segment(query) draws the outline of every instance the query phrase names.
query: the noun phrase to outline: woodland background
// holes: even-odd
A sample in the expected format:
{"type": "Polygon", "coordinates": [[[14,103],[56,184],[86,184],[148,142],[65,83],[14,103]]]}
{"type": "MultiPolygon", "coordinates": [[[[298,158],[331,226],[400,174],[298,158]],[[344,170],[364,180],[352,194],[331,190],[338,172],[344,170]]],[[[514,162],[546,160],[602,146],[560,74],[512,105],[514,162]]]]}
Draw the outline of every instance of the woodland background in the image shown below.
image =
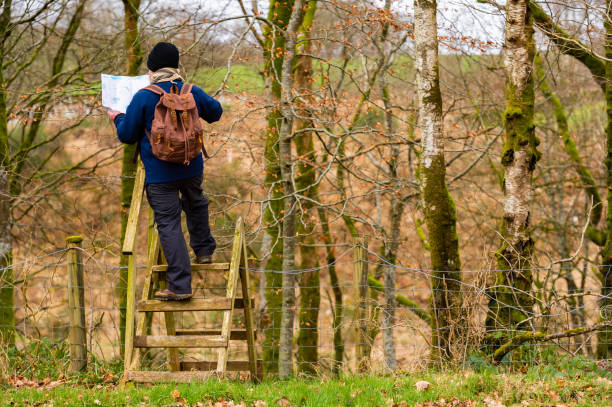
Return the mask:
{"type": "MultiPolygon", "coordinates": [[[[12,368],[43,341],[60,341],[65,333],[65,236],[82,234],[87,275],[89,332],[100,334],[90,348],[93,357],[119,360],[125,320],[125,260],[119,255],[135,173],[134,146],[120,145],[100,103],[100,73],[133,75],[146,73],[144,59],[156,41],[171,41],[179,47],[185,78],[221,101],[225,112],[221,122],[206,126],[205,144],[212,158],[206,162],[204,189],[211,202],[211,223],[220,243],[218,258],[226,257],[236,217],[246,217],[259,325],[258,339],[266,373],[288,375],[419,368],[431,364],[461,364],[471,360],[530,363],[562,354],[609,360],[612,353],[612,194],[612,57],[612,12],[608,1],[454,1],[439,5],[430,0],[401,1],[229,1],[210,7],[204,2],[61,0],[3,0],[0,16],[0,198],[0,334],[7,347],[4,364],[12,368]],[[368,247],[368,315],[357,314],[353,248],[368,247]],[[358,337],[353,327],[366,318],[367,333],[358,337]]],[[[140,240],[141,264],[145,263],[145,239],[140,240]]],[[[164,363],[162,353],[151,358],[164,363]]]]}

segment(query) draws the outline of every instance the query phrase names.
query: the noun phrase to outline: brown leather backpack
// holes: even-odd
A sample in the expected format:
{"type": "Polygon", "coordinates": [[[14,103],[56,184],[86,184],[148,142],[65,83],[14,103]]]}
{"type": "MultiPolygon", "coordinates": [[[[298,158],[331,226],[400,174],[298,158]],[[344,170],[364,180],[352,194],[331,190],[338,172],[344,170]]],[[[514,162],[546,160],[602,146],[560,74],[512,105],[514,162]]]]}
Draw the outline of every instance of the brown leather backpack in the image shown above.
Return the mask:
{"type": "Polygon", "coordinates": [[[144,88],[161,96],[155,108],[154,117],[150,133],[147,133],[154,156],[161,160],[170,162],[187,164],[199,155],[201,150],[206,158],[208,157],[202,141],[203,131],[194,97],[191,92],[193,86],[189,84],[184,84],[179,94],[177,86],[173,84],[168,94],[162,88],[156,85],[150,85],[144,88]]]}

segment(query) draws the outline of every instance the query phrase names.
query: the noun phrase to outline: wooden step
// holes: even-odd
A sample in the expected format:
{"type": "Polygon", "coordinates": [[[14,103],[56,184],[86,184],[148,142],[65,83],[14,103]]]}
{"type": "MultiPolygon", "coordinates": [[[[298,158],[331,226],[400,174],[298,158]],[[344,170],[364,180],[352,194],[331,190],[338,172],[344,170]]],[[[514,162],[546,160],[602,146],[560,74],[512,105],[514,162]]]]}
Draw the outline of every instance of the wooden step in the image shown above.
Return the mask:
{"type": "Polygon", "coordinates": [[[167,382],[186,383],[204,381],[216,375],[216,371],[127,371],[124,375],[124,380],[139,383],[156,383],[167,382]]]}
{"type": "MultiPolygon", "coordinates": [[[[210,263],[208,264],[191,264],[191,268],[192,272],[196,273],[207,272],[223,272],[222,274],[218,273],[213,274],[216,276],[222,277],[227,281],[229,274],[230,263],[210,263]]],[[[162,265],[154,265],[152,268],[152,275],[153,281],[166,281],[167,279],[166,271],[168,266],[164,264],[162,265]]]]}
{"type": "MultiPolygon", "coordinates": [[[[231,299],[224,297],[213,297],[209,298],[192,298],[191,300],[181,301],[148,300],[139,302],[137,310],[140,312],[162,312],[185,311],[225,311],[231,309],[231,299]]],[[[235,298],[234,303],[234,309],[244,309],[244,303],[243,298],[235,298]]],[[[254,304],[252,300],[250,304],[254,304]]]]}
{"type": "MultiPolygon", "coordinates": [[[[207,371],[216,370],[217,366],[217,361],[181,361],[180,367],[182,371],[207,371]]],[[[249,361],[239,360],[228,360],[226,367],[226,371],[250,371],[250,366],[249,361]]],[[[263,371],[263,360],[257,360],[256,368],[258,372],[263,371]]]]}
{"type": "Polygon", "coordinates": [[[134,346],[142,348],[222,348],[227,347],[229,341],[221,336],[199,336],[195,335],[171,336],[162,335],[160,336],[134,336],[134,346]]]}
{"type": "MultiPolygon", "coordinates": [[[[221,271],[227,271],[230,267],[230,263],[211,263],[207,264],[191,264],[191,271],[214,271],[216,270],[221,271]]],[[[152,271],[156,273],[159,272],[165,272],[167,268],[167,264],[162,264],[160,265],[156,265],[152,266],[152,271]]]]}
{"type": "MultiPolygon", "coordinates": [[[[216,335],[221,335],[221,329],[176,329],[176,336],[193,335],[209,336],[216,335]]],[[[247,333],[246,329],[233,329],[230,334],[230,340],[247,340],[247,333]]],[[[255,331],[253,336],[256,336],[255,331]]]]}

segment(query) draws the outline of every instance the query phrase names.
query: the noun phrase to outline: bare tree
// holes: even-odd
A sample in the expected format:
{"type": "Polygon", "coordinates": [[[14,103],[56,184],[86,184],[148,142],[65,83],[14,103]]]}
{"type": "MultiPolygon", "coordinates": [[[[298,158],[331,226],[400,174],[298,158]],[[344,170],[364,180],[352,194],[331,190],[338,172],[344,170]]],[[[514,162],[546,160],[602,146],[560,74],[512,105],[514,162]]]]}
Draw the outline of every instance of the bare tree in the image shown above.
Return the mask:
{"type": "Polygon", "coordinates": [[[436,17],[437,5],[435,0],[415,0],[415,54],[417,78],[417,91],[419,106],[419,116],[418,121],[421,132],[421,160],[420,165],[423,208],[427,228],[432,270],[431,275],[432,291],[432,350],[431,359],[435,361],[448,358],[453,334],[453,326],[457,323],[460,312],[461,298],[459,293],[461,279],[458,235],[456,229],[456,210],[446,184],[446,166],[444,154],[442,111],[442,99],[439,78],[437,24],[436,17]]]}
{"type": "MultiPolygon", "coordinates": [[[[268,193],[264,216],[266,224],[266,231],[271,242],[271,249],[266,266],[266,270],[280,270],[283,262],[283,236],[282,213],[284,205],[281,177],[279,142],[281,115],[280,109],[276,106],[267,116],[266,140],[264,153],[265,165],[265,182],[268,193]]],[[[286,28],[290,18],[294,0],[283,0],[279,1],[271,0],[268,15],[269,25],[266,25],[263,33],[264,73],[267,86],[273,103],[277,104],[281,98],[282,67],[285,53],[285,38],[282,33],[286,28]]],[[[265,295],[266,301],[265,328],[265,337],[263,343],[263,352],[264,366],[267,373],[278,373],[279,346],[281,322],[282,295],[280,290],[283,285],[281,274],[270,272],[266,274],[266,286],[265,295]]]]}
{"type": "Polygon", "coordinates": [[[502,163],[504,171],[504,213],[501,228],[502,245],[496,254],[498,272],[489,308],[488,326],[497,326],[506,329],[525,329],[524,322],[532,311],[534,301],[531,293],[533,281],[532,262],[533,244],[530,229],[530,207],[533,194],[532,175],[540,155],[538,151],[533,119],[534,111],[534,64],[535,47],[532,16],[527,1],[512,1],[507,4],[504,68],[506,72],[506,85],[505,136],[502,163]]]}
{"type": "MultiPolygon", "coordinates": [[[[0,338],[7,343],[14,342],[14,309],[13,305],[14,287],[12,264],[13,251],[12,242],[12,232],[15,198],[24,192],[25,187],[31,185],[33,177],[23,177],[27,160],[36,150],[47,145],[64,133],[65,128],[41,141],[40,136],[40,128],[55,100],[54,95],[55,88],[69,84],[75,80],[75,67],[65,70],[64,66],[68,56],[68,52],[82,21],[87,0],[80,0],[72,12],[68,5],[50,0],[37,4],[31,4],[19,9],[18,14],[13,14],[15,7],[11,0],[3,0],[0,18],[0,65],[2,69],[0,74],[0,123],[0,257],[1,261],[0,282],[0,338]],[[47,29],[53,32],[63,31],[60,41],[55,51],[50,68],[46,71],[41,83],[36,84],[43,92],[34,92],[24,99],[9,100],[7,90],[19,91],[15,88],[25,82],[29,87],[33,84],[22,80],[28,74],[28,70],[38,63],[49,45],[50,34],[44,34],[47,29]],[[18,144],[11,149],[9,126],[9,119],[17,117],[16,111],[25,112],[29,120],[20,117],[24,125],[25,135],[18,144]],[[26,46],[21,38],[26,32],[36,39],[32,45],[26,46]],[[61,22],[70,15],[67,27],[60,28],[61,22]],[[54,13],[50,6],[56,2],[59,7],[54,13]],[[26,103],[21,109],[16,109],[17,103],[26,103]]],[[[47,153],[48,157],[36,171],[43,171],[44,166],[57,149],[47,153]]],[[[71,167],[78,168],[83,162],[71,167]]],[[[76,69],[82,69],[78,63],[76,69]]]]}
{"type": "MultiPolygon", "coordinates": [[[[138,74],[143,58],[140,36],[138,26],[139,16],[140,0],[122,0],[124,8],[124,20],[125,40],[126,62],[126,75],[133,76],[138,74]]],[[[134,178],[136,171],[136,165],[137,143],[133,144],[127,144],[123,146],[123,152],[121,176],[121,225],[120,240],[123,245],[134,184],[134,178]]],[[[119,298],[120,318],[120,337],[121,355],[124,350],[125,327],[127,292],[127,264],[128,260],[127,256],[121,254],[119,280],[117,287],[117,293],[119,298]]]]}
{"type": "MultiPolygon", "coordinates": [[[[297,166],[295,181],[296,193],[305,195],[308,199],[300,201],[301,212],[297,214],[300,246],[301,269],[310,271],[303,271],[300,276],[299,332],[297,338],[298,349],[297,354],[298,371],[309,374],[314,374],[318,360],[318,323],[320,303],[320,282],[319,261],[316,253],[315,216],[314,203],[319,200],[316,179],[316,154],[314,149],[313,132],[306,130],[313,127],[312,112],[308,108],[297,110],[295,143],[297,166]]],[[[313,78],[312,57],[308,54],[312,53],[312,41],[308,40],[311,34],[317,7],[317,1],[312,0],[307,2],[302,23],[299,32],[295,70],[295,80],[296,94],[309,105],[316,103],[311,95],[313,78]]]]}
{"type": "Polygon", "coordinates": [[[282,303],[281,333],[279,351],[279,376],[285,377],[293,374],[293,334],[296,299],[295,290],[295,273],[296,215],[296,204],[294,184],[294,161],[292,156],[293,124],[295,116],[292,104],[294,85],[293,69],[295,62],[298,31],[303,19],[304,11],[303,0],[297,0],[295,4],[286,30],[284,34],[286,38],[286,55],[283,61],[282,72],[281,102],[282,120],[279,141],[280,164],[285,196],[285,202],[283,222],[282,303]]]}

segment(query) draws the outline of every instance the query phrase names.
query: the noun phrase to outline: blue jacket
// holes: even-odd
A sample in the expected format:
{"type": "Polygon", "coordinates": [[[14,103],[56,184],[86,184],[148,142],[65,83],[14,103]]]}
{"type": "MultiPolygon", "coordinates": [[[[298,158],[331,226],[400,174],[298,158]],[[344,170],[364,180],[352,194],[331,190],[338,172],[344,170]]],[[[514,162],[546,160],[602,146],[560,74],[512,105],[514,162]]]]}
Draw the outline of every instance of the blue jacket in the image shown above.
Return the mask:
{"type": "MultiPolygon", "coordinates": [[[[128,106],[125,114],[119,114],[115,119],[115,125],[117,129],[117,134],[120,141],[127,144],[140,143],[140,155],[145,168],[146,183],[165,183],[193,177],[203,173],[203,161],[202,154],[190,161],[188,165],[167,162],[159,160],[153,155],[150,143],[145,131],[150,132],[154,115],[155,108],[160,98],[157,94],[147,90],[141,90],[136,93],[128,106]]],[[[193,86],[192,91],[200,117],[209,123],[218,121],[222,114],[222,108],[219,102],[210,97],[200,88],[193,86]]],[[[166,92],[170,92],[171,82],[161,82],[156,84],[166,92]]],[[[184,83],[177,81],[176,83],[180,91],[184,83]]]]}

